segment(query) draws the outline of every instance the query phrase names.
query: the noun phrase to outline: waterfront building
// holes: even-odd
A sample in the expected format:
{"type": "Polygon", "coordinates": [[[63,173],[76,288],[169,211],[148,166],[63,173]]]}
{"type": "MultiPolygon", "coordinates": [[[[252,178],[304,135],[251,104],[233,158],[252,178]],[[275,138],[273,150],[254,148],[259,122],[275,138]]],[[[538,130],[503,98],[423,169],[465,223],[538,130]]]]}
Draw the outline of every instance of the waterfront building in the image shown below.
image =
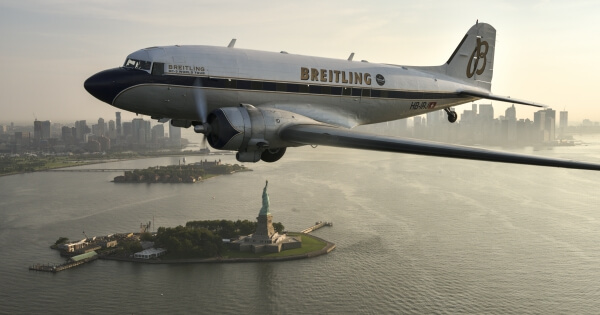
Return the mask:
{"type": "Polygon", "coordinates": [[[165,249],[159,248],[149,248],[139,252],[138,252],[134,254],[134,258],[143,259],[149,259],[158,257],[163,255],[167,252],[165,249]]]}

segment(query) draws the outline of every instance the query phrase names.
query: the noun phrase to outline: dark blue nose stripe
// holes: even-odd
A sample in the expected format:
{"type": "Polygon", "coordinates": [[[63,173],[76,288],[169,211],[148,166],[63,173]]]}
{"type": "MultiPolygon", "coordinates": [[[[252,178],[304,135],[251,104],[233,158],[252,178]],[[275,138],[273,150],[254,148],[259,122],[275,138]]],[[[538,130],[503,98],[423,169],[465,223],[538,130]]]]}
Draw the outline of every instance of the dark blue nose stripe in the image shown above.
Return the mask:
{"type": "Polygon", "coordinates": [[[84,82],[84,87],[91,95],[104,102],[112,105],[116,96],[124,90],[130,87],[150,81],[151,75],[144,71],[132,69],[120,68],[115,68],[113,69],[105,70],[93,75],[84,82]]]}

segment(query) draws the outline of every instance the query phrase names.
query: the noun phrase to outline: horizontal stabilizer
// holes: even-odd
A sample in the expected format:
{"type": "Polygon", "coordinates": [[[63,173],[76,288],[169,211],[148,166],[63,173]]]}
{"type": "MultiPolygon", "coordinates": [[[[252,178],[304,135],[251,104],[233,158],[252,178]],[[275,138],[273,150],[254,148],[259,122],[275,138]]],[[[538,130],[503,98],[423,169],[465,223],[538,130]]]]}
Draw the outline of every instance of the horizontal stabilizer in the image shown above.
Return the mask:
{"type": "Polygon", "coordinates": [[[325,125],[293,125],[282,130],[279,135],[284,140],[306,145],[320,145],[391,152],[464,159],[509,163],[545,166],[600,171],[600,164],[589,163],[527,155],[503,152],[470,147],[394,137],[371,134],[325,125]]]}
{"type": "Polygon", "coordinates": [[[459,93],[460,95],[477,97],[479,98],[500,101],[510,103],[520,104],[525,105],[544,108],[548,107],[548,106],[541,104],[524,100],[516,99],[505,96],[501,96],[492,94],[487,92],[469,91],[462,91],[459,93]]]}

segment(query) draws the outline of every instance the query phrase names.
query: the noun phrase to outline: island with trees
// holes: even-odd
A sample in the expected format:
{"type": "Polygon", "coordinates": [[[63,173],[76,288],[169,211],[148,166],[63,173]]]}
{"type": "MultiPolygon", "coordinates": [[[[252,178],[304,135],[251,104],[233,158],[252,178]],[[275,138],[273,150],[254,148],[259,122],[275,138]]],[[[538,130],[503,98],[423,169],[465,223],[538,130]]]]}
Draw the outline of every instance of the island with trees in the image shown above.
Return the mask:
{"type": "MultiPolygon", "coordinates": [[[[71,241],[66,237],[61,237],[50,247],[60,251],[61,256],[72,257],[85,254],[93,251],[101,259],[148,263],[203,263],[226,262],[271,261],[297,259],[313,257],[330,252],[335,248],[334,244],[314,236],[304,233],[287,233],[293,235],[301,235],[302,244],[300,248],[274,253],[265,252],[261,253],[241,252],[233,247],[232,241],[255,232],[258,223],[246,220],[204,220],[202,221],[188,221],[185,226],[169,227],[159,227],[154,234],[146,230],[149,224],[139,233],[123,233],[97,237],[87,238],[77,241],[71,241]],[[149,249],[161,254],[141,259],[137,254],[149,249]]],[[[284,227],[282,223],[274,221],[273,226],[278,233],[284,233],[284,227]]]]}
{"type": "Polygon", "coordinates": [[[125,171],[124,175],[115,177],[113,181],[116,183],[193,183],[217,176],[227,174],[232,174],[238,172],[249,171],[251,170],[242,165],[234,164],[222,164],[220,160],[210,161],[205,160],[201,162],[190,164],[150,167],[146,169],[138,169],[130,171],[125,171]]]}

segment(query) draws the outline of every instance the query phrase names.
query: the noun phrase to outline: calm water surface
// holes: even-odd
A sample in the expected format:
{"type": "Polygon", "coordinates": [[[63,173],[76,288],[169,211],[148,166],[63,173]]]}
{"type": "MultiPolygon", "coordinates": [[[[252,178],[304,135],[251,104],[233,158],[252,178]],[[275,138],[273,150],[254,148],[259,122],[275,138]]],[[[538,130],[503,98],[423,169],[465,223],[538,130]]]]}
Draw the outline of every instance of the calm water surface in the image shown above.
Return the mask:
{"type": "MultiPolygon", "coordinates": [[[[37,173],[0,177],[0,243],[2,262],[0,269],[0,313],[46,314],[237,313],[297,314],[306,313],[523,314],[597,314],[600,307],[600,173],[594,172],[435,158],[318,147],[290,149],[280,163],[247,164],[255,171],[219,177],[198,184],[114,184],[109,181],[119,173],[37,173]],[[177,226],[191,220],[216,219],[254,219],[261,206],[262,187],[267,178],[273,216],[290,230],[300,230],[319,220],[334,221],[334,227],[321,229],[314,234],[338,244],[334,252],[314,259],[277,263],[170,265],[146,265],[102,260],[55,274],[28,271],[29,264],[63,262],[58,253],[48,248],[60,235],[80,240],[83,230],[89,236],[138,231],[140,223],[155,219],[156,226],[177,226]]],[[[600,162],[600,136],[584,138],[590,145],[538,151],[534,154],[600,162]]],[[[179,158],[167,157],[88,166],[81,168],[140,168],[178,163],[179,158]]],[[[224,162],[234,163],[234,156],[222,156],[224,162]]],[[[201,157],[187,157],[189,163],[201,157]]]]}

